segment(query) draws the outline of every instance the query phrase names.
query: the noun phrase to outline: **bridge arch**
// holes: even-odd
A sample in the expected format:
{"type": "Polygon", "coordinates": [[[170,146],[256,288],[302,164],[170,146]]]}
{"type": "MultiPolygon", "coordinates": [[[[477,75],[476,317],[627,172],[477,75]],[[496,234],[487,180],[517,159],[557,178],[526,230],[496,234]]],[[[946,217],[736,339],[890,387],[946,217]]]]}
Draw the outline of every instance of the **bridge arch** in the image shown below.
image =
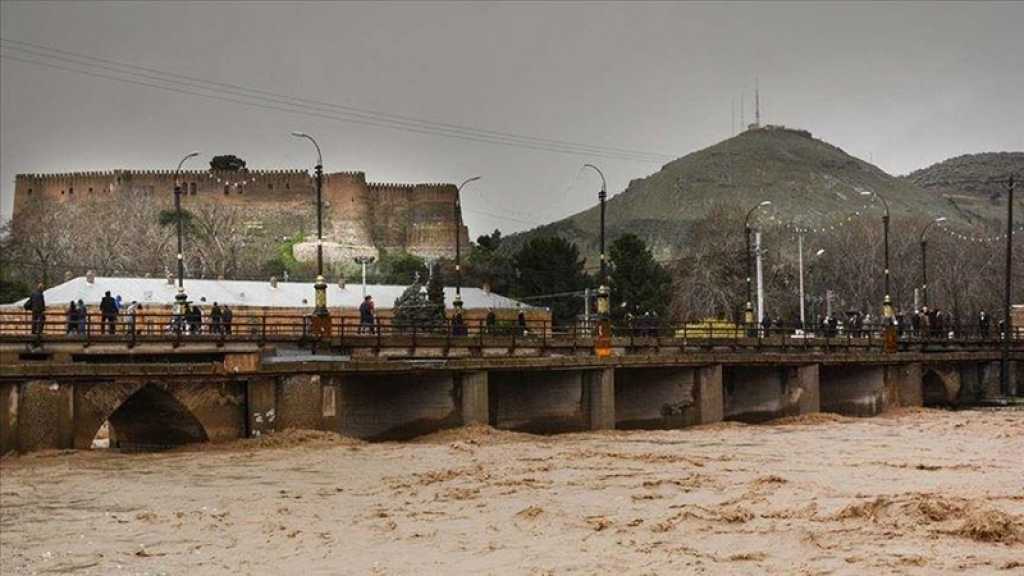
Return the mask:
{"type": "Polygon", "coordinates": [[[957,403],[959,397],[961,385],[959,374],[955,369],[946,369],[939,367],[925,368],[921,377],[922,404],[926,406],[948,406],[957,403]]]}
{"type": "Polygon", "coordinates": [[[152,384],[147,384],[140,387],[115,409],[106,420],[110,425],[111,447],[129,450],[149,450],[165,448],[191,443],[207,441],[208,435],[203,425],[187,406],[165,387],[152,384]]]}

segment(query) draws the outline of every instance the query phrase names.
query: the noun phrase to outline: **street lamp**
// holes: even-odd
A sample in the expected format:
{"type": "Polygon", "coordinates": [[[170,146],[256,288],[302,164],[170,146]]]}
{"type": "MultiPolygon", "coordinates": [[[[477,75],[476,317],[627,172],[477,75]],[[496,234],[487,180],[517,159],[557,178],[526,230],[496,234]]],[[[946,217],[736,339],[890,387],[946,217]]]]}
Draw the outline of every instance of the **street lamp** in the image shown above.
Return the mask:
{"type": "Polygon", "coordinates": [[[461,310],[463,304],[461,297],[461,230],[462,226],[461,219],[461,191],[467,184],[481,179],[480,175],[466,179],[458,186],[457,193],[454,204],[454,210],[456,245],[456,258],[455,262],[456,280],[456,296],[453,305],[457,311],[461,310]]]}
{"type": "Polygon", "coordinates": [[[745,310],[745,322],[749,325],[754,323],[754,316],[752,304],[752,281],[751,272],[752,264],[751,241],[751,234],[750,219],[754,212],[761,208],[769,206],[773,203],[769,200],[764,200],[749,210],[745,217],[744,224],[746,248],[746,288],[747,296],[745,310]]]}
{"type": "Polygon", "coordinates": [[[939,217],[925,225],[921,232],[920,237],[922,276],[922,290],[923,306],[928,307],[928,290],[927,267],[927,243],[926,234],[929,228],[935,224],[944,222],[948,219],[945,217],[939,217]]]}
{"type": "Polygon", "coordinates": [[[323,246],[322,213],[322,189],[323,171],[321,150],[314,138],[307,134],[300,132],[292,132],[291,136],[307,139],[312,142],[317,152],[318,157],[315,169],[317,201],[317,277],[314,285],[315,293],[315,303],[313,327],[315,333],[328,336],[330,332],[330,319],[327,307],[326,291],[327,285],[323,273],[323,246]]]}
{"type": "Polygon", "coordinates": [[[366,269],[367,265],[372,263],[375,261],[375,257],[371,256],[360,256],[353,259],[357,264],[361,265],[362,275],[362,296],[365,301],[366,293],[366,269]]]}
{"type": "Polygon", "coordinates": [[[606,188],[606,180],[601,170],[592,164],[587,163],[583,167],[592,169],[598,173],[602,181],[602,186],[598,195],[600,207],[600,267],[599,284],[597,297],[598,301],[598,313],[599,319],[603,320],[607,318],[609,311],[609,302],[610,292],[607,283],[607,268],[605,248],[605,224],[606,202],[607,195],[606,188]]]}
{"type": "MultiPolygon", "coordinates": [[[[175,312],[178,323],[184,320],[188,300],[183,285],[184,270],[183,251],[183,231],[181,205],[181,197],[182,191],[179,177],[182,166],[189,159],[199,155],[199,151],[193,151],[186,155],[178,164],[174,174],[174,192],[176,216],[177,248],[177,254],[178,290],[175,296],[175,312]]],[[[180,329],[180,325],[175,327],[180,329]]]]}
{"type": "Polygon", "coordinates": [[[884,297],[882,311],[882,315],[887,319],[892,319],[894,315],[890,294],[889,238],[889,233],[890,211],[889,206],[885,198],[873,191],[869,190],[862,190],[859,195],[866,196],[873,196],[882,201],[885,211],[883,216],[884,250],[884,297]]]}
{"type": "MultiPolygon", "coordinates": [[[[800,302],[800,318],[801,330],[805,330],[805,303],[804,280],[803,238],[803,232],[798,233],[799,267],[799,280],[800,302]]],[[[825,249],[819,249],[814,255],[815,258],[819,257],[825,253],[825,249]]]]}

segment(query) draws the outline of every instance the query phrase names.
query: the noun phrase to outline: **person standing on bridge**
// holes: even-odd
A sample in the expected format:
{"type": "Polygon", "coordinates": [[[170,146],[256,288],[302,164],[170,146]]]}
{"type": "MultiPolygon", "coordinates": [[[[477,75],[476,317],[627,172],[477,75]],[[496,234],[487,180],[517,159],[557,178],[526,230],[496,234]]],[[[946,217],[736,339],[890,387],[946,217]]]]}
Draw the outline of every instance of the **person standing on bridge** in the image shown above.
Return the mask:
{"type": "Polygon", "coordinates": [[[359,305],[360,321],[360,325],[358,331],[359,334],[367,332],[372,334],[374,331],[374,326],[375,306],[371,295],[366,295],[363,302],[359,305]]]}
{"type": "Polygon", "coordinates": [[[115,329],[117,317],[117,307],[116,302],[109,291],[106,291],[100,303],[101,321],[101,333],[104,334],[115,334],[115,329]]]}
{"type": "Polygon", "coordinates": [[[43,284],[39,283],[36,289],[25,302],[24,309],[31,312],[31,328],[32,334],[42,334],[43,329],[45,322],[45,300],[43,292],[43,284]]]}
{"type": "Polygon", "coordinates": [[[519,333],[523,336],[527,335],[527,322],[526,317],[521,304],[518,305],[517,321],[517,325],[519,333]]]}
{"type": "Polygon", "coordinates": [[[81,334],[88,334],[89,328],[89,323],[88,310],[83,299],[79,299],[77,303],[78,317],[79,324],[78,331],[81,334]]]}
{"type": "Polygon", "coordinates": [[[226,303],[223,308],[222,317],[222,327],[225,335],[231,336],[232,326],[233,312],[226,303]]]}
{"type": "Polygon", "coordinates": [[[765,314],[762,320],[763,337],[767,338],[770,336],[770,332],[772,324],[772,321],[769,315],[765,314]]]}
{"type": "Polygon", "coordinates": [[[217,301],[214,301],[210,314],[211,328],[211,334],[220,334],[222,330],[222,311],[217,301]]]}
{"type": "Polygon", "coordinates": [[[78,333],[78,310],[75,301],[72,300],[67,310],[66,315],[67,324],[66,333],[69,335],[78,333]]]}
{"type": "Polygon", "coordinates": [[[986,339],[989,337],[991,324],[991,319],[984,310],[979,312],[978,321],[979,333],[981,338],[986,339]]]}

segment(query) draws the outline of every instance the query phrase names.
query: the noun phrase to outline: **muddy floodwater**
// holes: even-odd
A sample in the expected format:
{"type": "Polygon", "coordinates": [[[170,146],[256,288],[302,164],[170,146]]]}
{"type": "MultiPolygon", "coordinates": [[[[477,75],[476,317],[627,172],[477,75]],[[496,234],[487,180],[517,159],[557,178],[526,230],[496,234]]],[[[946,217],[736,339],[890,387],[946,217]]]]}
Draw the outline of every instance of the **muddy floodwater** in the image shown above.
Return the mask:
{"type": "Polygon", "coordinates": [[[6,458],[0,465],[0,571],[4,574],[295,574],[299,575],[560,574],[1024,574],[1024,411],[960,411],[911,410],[869,419],[851,419],[821,414],[755,426],[726,423],[675,431],[618,431],[541,437],[473,427],[436,434],[414,442],[367,444],[321,433],[289,431],[261,439],[154,454],[121,454],[104,451],[48,453],[6,458]]]}

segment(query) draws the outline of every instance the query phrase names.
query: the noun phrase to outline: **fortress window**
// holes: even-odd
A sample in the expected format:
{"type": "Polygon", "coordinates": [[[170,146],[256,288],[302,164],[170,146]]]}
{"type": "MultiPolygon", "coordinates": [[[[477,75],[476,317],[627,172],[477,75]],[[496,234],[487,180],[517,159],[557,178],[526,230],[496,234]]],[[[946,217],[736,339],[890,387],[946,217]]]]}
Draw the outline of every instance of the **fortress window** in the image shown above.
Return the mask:
{"type": "Polygon", "coordinates": [[[62,189],[61,191],[61,195],[64,195],[65,194],[65,190],[62,189]]]}
{"type": "Polygon", "coordinates": [[[224,185],[223,192],[224,195],[229,195],[229,185],[224,185]]]}
{"type": "Polygon", "coordinates": [[[93,193],[93,188],[91,187],[88,188],[88,193],[93,193]]]}
{"type": "Polygon", "coordinates": [[[268,183],[268,188],[269,190],[273,190],[273,183],[268,183]]]}
{"type": "Polygon", "coordinates": [[[27,189],[27,194],[30,195],[32,195],[33,191],[32,187],[27,189]]]}
{"type": "Polygon", "coordinates": [[[196,195],[197,187],[197,186],[196,182],[193,182],[189,183],[189,194],[192,195],[196,195]]]}
{"type": "Polygon", "coordinates": [[[286,189],[289,189],[290,191],[290,183],[288,182],[286,182],[286,189]]]}
{"type": "Polygon", "coordinates": [[[68,190],[68,194],[70,195],[74,193],[74,191],[73,187],[70,187],[68,190]]]}

